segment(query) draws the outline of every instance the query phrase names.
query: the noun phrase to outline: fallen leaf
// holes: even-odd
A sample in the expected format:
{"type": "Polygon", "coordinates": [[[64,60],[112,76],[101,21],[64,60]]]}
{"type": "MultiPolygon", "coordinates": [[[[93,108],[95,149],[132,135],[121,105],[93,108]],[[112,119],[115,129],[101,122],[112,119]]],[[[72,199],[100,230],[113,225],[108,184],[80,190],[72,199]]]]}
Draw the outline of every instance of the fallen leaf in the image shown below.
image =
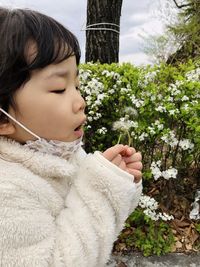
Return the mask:
{"type": "Polygon", "coordinates": [[[182,243],[179,241],[178,240],[175,244],[176,248],[182,248],[182,243]]]}
{"type": "Polygon", "coordinates": [[[187,250],[192,250],[192,245],[190,244],[186,244],[185,246],[187,250]]]}

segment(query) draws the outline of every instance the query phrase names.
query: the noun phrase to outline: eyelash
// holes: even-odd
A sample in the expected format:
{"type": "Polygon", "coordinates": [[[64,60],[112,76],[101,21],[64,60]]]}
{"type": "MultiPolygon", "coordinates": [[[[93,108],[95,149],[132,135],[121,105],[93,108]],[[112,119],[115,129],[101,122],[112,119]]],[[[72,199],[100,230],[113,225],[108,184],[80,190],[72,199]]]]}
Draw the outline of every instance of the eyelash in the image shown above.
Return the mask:
{"type": "MultiPolygon", "coordinates": [[[[64,93],[66,89],[65,88],[61,90],[57,90],[51,91],[53,93],[60,94],[64,93]]],[[[80,91],[80,87],[78,86],[76,86],[76,90],[80,91]]]]}
{"type": "Polygon", "coordinates": [[[61,89],[63,90],[58,90],[50,91],[53,93],[59,94],[63,93],[66,89],[61,89]]]}

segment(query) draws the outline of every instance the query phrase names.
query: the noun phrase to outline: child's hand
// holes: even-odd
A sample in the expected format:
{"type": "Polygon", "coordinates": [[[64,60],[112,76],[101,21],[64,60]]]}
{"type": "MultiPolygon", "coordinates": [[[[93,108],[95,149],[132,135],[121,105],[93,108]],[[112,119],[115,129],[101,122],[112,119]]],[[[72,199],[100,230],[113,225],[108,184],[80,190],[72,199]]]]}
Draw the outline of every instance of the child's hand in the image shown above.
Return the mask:
{"type": "Polygon", "coordinates": [[[135,149],[126,145],[126,146],[120,144],[112,147],[108,149],[104,152],[102,154],[105,158],[123,170],[133,175],[134,175],[136,183],[140,181],[142,177],[142,173],[141,172],[142,168],[142,164],[141,162],[142,158],[140,152],[136,153],[135,149]]]}
{"type": "Polygon", "coordinates": [[[130,174],[134,175],[135,179],[135,182],[139,182],[141,180],[142,176],[141,169],[142,171],[143,166],[141,160],[142,162],[142,157],[140,152],[136,152],[136,150],[132,147],[130,147],[126,145],[125,147],[126,149],[124,153],[125,154],[122,154],[124,160],[126,164],[127,170],[130,174]]]}

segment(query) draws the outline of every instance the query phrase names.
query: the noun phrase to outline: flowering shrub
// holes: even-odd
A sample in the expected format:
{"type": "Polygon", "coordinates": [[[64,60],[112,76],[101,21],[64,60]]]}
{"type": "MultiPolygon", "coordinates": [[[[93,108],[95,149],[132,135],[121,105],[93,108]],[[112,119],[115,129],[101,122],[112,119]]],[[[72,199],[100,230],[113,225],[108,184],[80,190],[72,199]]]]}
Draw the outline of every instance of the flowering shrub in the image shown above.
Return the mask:
{"type": "Polygon", "coordinates": [[[165,213],[158,212],[160,213],[156,213],[156,211],[158,208],[158,202],[154,199],[148,196],[142,195],[139,201],[139,207],[144,208],[144,214],[145,214],[153,220],[156,221],[160,219],[164,220],[162,221],[167,221],[173,219],[175,218],[171,215],[170,216],[164,212],[165,213]]]}
{"type": "MultiPolygon", "coordinates": [[[[196,175],[200,168],[200,63],[196,63],[188,62],[187,64],[176,67],[165,65],[141,67],[135,67],[130,64],[90,64],[83,64],[80,68],[80,80],[81,90],[87,104],[87,111],[88,119],[85,129],[85,148],[87,152],[98,150],[102,151],[117,143],[123,143],[133,146],[142,153],[143,159],[143,166],[144,194],[148,194],[150,185],[161,179],[169,184],[163,183],[166,187],[162,191],[169,193],[174,189],[175,185],[173,181],[181,180],[189,175],[196,175]]],[[[162,196],[158,195],[158,202],[151,197],[144,195],[140,198],[139,207],[141,213],[147,218],[149,218],[148,223],[149,230],[154,228],[153,221],[159,226],[159,222],[172,220],[173,216],[161,211],[156,211],[159,207],[162,196]]],[[[170,241],[166,250],[163,247],[163,252],[168,251],[170,245],[170,241]]],[[[164,198],[168,201],[169,195],[164,198]]],[[[146,218],[143,223],[147,222],[146,218]]],[[[173,240],[171,236],[169,240],[173,240]]]]}
{"type": "Polygon", "coordinates": [[[162,221],[153,221],[145,214],[139,209],[137,208],[134,213],[131,214],[128,219],[126,224],[127,228],[123,230],[120,236],[120,242],[115,245],[116,250],[125,242],[127,246],[127,251],[132,248],[137,248],[142,251],[144,256],[148,256],[153,254],[160,255],[165,254],[171,251],[171,248],[174,243],[174,237],[169,225],[162,221]],[[135,228],[133,232],[130,231],[130,229],[135,228]]]}
{"type": "Polygon", "coordinates": [[[200,145],[200,67],[189,62],[187,65],[182,65],[177,68],[164,65],[142,68],[137,68],[129,64],[120,65],[116,64],[107,65],[95,64],[82,65],[80,71],[80,77],[82,92],[85,98],[87,105],[88,122],[85,129],[86,135],[85,148],[89,152],[95,149],[102,150],[118,142],[125,143],[132,145],[143,153],[144,173],[144,178],[151,178],[158,179],[160,176],[166,179],[178,177],[179,171],[186,172],[190,169],[196,169],[200,167],[199,159],[200,145]]]}

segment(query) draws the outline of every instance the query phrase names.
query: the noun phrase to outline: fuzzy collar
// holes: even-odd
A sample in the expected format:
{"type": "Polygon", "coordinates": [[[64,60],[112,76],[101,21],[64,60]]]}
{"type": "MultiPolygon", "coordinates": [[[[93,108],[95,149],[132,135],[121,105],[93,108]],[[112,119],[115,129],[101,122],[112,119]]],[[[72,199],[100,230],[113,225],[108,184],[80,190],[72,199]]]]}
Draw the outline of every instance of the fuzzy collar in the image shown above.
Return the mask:
{"type": "Polygon", "coordinates": [[[40,176],[49,178],[51,177],[62,178],[71,177],[75,174],[78,163],[77,161],[81,159],[79,154],[84,154],[81,147],[74,155],[71,160],[68,161],[62,158],[52,155],[47,154],[32,150],[13,140],[5,137],[0,137],[0,158],[3,158],[9,161],[21,164],[32,171],[34,173],[40,176]]]}

